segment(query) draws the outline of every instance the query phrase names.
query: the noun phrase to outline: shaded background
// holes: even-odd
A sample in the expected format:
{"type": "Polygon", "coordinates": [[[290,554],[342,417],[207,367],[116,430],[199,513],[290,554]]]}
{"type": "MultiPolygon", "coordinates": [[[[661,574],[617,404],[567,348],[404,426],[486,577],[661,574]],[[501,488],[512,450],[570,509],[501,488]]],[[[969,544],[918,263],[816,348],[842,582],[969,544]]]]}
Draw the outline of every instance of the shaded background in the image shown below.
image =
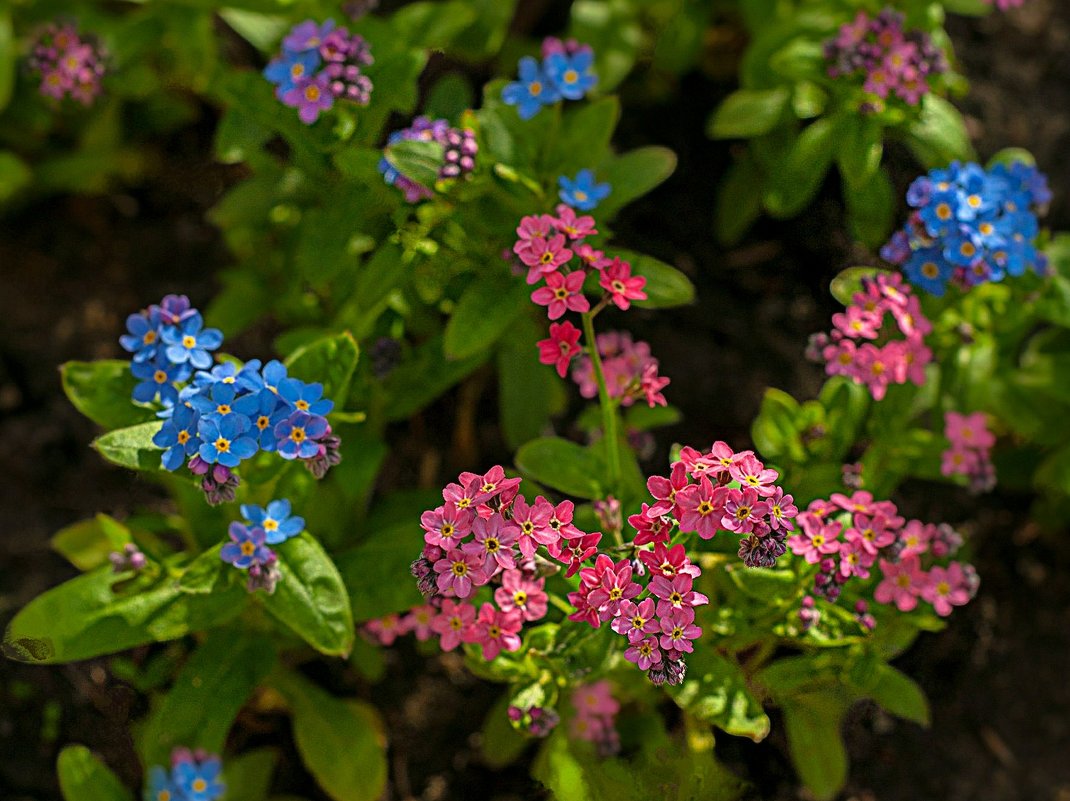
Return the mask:
{"type": "MultiPolygon", "coordinates": [[[[141,187],[107,196],[52,199],[0,220],[0,521],[0,626],[31,598],[75,572],[46,546],[56,529],[102,510],[119,517],[163,499],[156,487],[97,458],[87,447],[95,428],[64,400],[56,367],[65,360],[121,356],[117,341],[126,314],[170,292],[184,292],[203,307],[216,290],[213,276],[230,260],[217,232],[204,215],[240,173],[210,162],[213,111],[205,107],[202,121],[162,142],[159,161],[141,187]]],[[[847,717],[846,734],[853,765],[846,797],[864,801],[1070,801],[1070,538],[1042,534],[1026,521],[1029,498],[997,493],[980,500],[935,486],[907,486],[900,499],[911,512],[934,520],[969,523],[982,585],[976,602],[956,613],[944,634],[927,634],[896,664],[920,682],[932,701],[933,725],[927,731],[861,704],[847,717]]],[[[742,447],[766,385],[811,398],[822,383],[821,371],[801,359],[807,334],[826,329],[834,306],[827,283],[840,269],[868,256],[851,250],[834,185],[797,221],[760,224],[740,247],[725,252],[711,237],[713,189],[730,160],[731,144],[704,139],[704,119],[733,84],[696,73],[685,77],[670,96],[653,101],[639,82],[624,84],[619,148],[662,143],[680,155],[676,176],[621,214],[616,225],[618,244],[649,252],[687,271],[698,287],[698,303],[687,309],[629,315],[628,324],[651,344],[672,384],[667,393],[686,421],[659,433],[659,455],[675,440],[703,446],[718,437],[742,447]]],[[[1070,167],[1070,4],[1056,0],[1027,0],[1025,8],[981,20],[953,19],[949,26],[971,93],[960,101],[982,159],[1008,145],[1029,148],[1048,173],[1056,195],[1048,222],[1054,229],[1070,229],[1070,167]]],[[[0,661],[0,799],[58,799],[53,766],[60,745],[82,741],[97,751],[133,787],[140,781],[128,725],[145,711],[144,700],[97,661],[45,668],[0,661]]],[[[476,728],[498,691],[465,677],[448,658],[424,662],[404,643],[388,654],[391,671],[373,695],[390,723],[393,797],[437,799],[535,798],[522,763],[497,774],[478,763],[476,728]]],[[[754,782],[756,799],[799,798],[774,716],[774,734],[762,745],[721,735],[717,754],[754,782]]],[[[425,451],[443,446],[421,432],[452,429],[455,405],[448,399],[392,432],[398,448],[384,475],[413,475],[425,451]]],[[[281,720],[263,715],[242,718],[239,745],[288,742],[281,720]]],[[[319,797],[284,751],[278,782],[311,798],[319,797]]],[[[478,432],[481,463],[509,458],[491,425],[478,432]]],[[[901,189],[914,175],[909,156],[891,148],[889,158],[901,189]]],[[[234,352],[251,352],[271,339],[262,327],[235,339],[234,352]]],[[[550,24],[562,4],[547,2],[550,24]]],[[[469,467],[444,463],[443,474],[469,467]]],[[[482,387],[484,399],[494,399],[492,384],[482,387]]]]}

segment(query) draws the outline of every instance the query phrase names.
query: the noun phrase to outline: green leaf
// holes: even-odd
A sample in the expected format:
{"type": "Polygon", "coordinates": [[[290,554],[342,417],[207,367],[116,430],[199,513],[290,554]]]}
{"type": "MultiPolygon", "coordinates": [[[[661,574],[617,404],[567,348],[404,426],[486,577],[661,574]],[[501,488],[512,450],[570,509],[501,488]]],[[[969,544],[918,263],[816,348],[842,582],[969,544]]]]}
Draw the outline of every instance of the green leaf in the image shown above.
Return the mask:
{"type": "Polygon", "coordinates": [[[444,162],[444,147],[440,142],[419,140],[403,140],[387,146],[384,150],[384,156],[389,163],[402,174],[411,180],[423,186],[430,188],[434,186],[438,179],[438,173],[444,162]]]}
{"type": "Polygon", "coordinates": [[[133,801],[133,795],[107,766],[94,756],[87,747],[80,745],[72,745],[62,748],[57,760],[57,770],[60,788],[64,801],[133,801]]]}
{"type": "Polygon", "coordinates": [[[800,413],[800,407],[797,401],[789,394],[774,388],[768,388],[763,398],[759,413],[752,425],[751,433],[753,441],[764,458],[775,460],[783,458],[800,461],[806,457],[796,421],[800,413]]]}
{"type": "Polygon", "coordinates": [[[789,90],[783,86],[772,89],[759,90],[751,89],[739,89],[728,96],[715,111],[710,120],[707,130],[709,136],[716,139],[743,138],[752,138],[769,132],[776,126],[786,109],[790,96],[789,90]]]}
{"type": "Polygon", "coordinates": [[[461,0],[452,0],[448,2],[417,2],[398,9],[391,19],[392,26],[412,46],[433,49],[445,49],[450,47],[454,38],[476,20],[477,14],[470,4],[461,0]]]}
{"type": "Polygon", "coordinates": [[[306,531],[276,547],[281,578],[273,595],[258,596],[268,611],[291,628],[317,650],[328,655],[346,656],[351,650],[354,636],[354,623],[348,593],[337,568],[320,544],[306,531]]]}
{"type": "Polygon", "coordinates": [[[688,658],[688,674],[683,683],[669,690],[670,694],[679,706],[698,719],[717,726],[730,734],[747,737],[756,742],[765,738],[770,730],[770,722],[760,703],[748,688],[746,678],[738,665],[721,656],[709,644],[698,648],[688,658]]]}
{"type": "Polygon", "coordinates": [[[177,583],[181,591],[188,593],[211,593],[219,589],[223,589],[229,580],[234,570],[231,566],[222,560],[220,554],[224,543],[219,543],[200,554],[186,567],[177,583]]]}
{"type": "Polygon", "coordinates": [[[322,383],[324,387],[324,397],[334,400],[339,408],[345,399],[351,379],[359,358],[359,348],[353,336],[347,331],[340,334],[319,339],[294,351],[285,361],[288,373],[304,381],[322,383]]]}
{"type": "Polygon", "coordinates": [[[262,748],[228,757],[223,767],[223,782],[226,787],[225,801],[264,801],[268,798],[278,754],[270,748],[262,748]]]}
{"type": "Polygon", "coordinates": [[[922,689],[913,679],[889,665],[881,663],[877,668],[875,679],[866,690],[867,694],[887,712],[927,727],[930,722],[930,714],[928,702],[922,689]]]}
{"type": "Polygon", "coordinates": [[[510,330],[509,336],[503,340],[498,351],[499,401],[501,424],[507,443],[513,449],[543,434],[549,425],[550,418],[563,404],[564,396],[559,378],[549,366],[540,364],[534,356],[537,352],[536,342],[544,338],[545,330],[533,322],[530,316],[522,316],[510,330]]]}
{"type": "Polygon", "coordinates": [[[851,305],[855,294],[862,291],[863,281],[888,272],[879,268],[864,266],[857,266],[844,269],[830,282],[830,291],[834,298],[845,306],[851,305]]]}
{"type": "Polygon", "coordinates": [[[549,163],[547,172],[573,175],[577,170],[601,162],[609,146],[620,115],[620,100],[613,95],[567,110],[563,116],[559,135],[553,143],[553,151],[548,158],[549,163]]]}
{"type": "Polygon", "coordinates": [[[208,595],[193,595],[182,593],[171,578],[141,575],[124,583],[122,594],[112,590],[118,579],[108,567],[70,580],[40,595],[23,608],[8,625],[3,642],[3,654],[21,662],[58,663],[82,660],[152,642],[163,642],[225,623],[240,613],[247,602],[247,594],[243,588],[234,587],[225,592],[208,595]]]}
{"type": "Polygon", "coordinates": [[[102,427],[110,429],[120,428],[155,419],[153,410],[135,405],[131,398],[131,394],[137,382],[131,373],[129,361],[113,360],[101,360],[91,362],[71,361],[62,365],[60,369],[63,389],[70,401],[81,413],[102,427]]]}
{"type": "MultiPolygon", "coordinates": [[[[6,10],[0,14],[0,111],[6,108],[10,102],[14,90],[17,53],[10,11],[6,10]]],[[[2,189],[0,189],[0,201],[6,197],[2,189]]],[[[4,169],[0,165],[0,176],[4,176],[4,169]]],[[[0,179],[0,187],[5,187],[5,182],[0,179]]]]}
{"type": "Polygon", "coordinates": [[[0,203],[9,199],[32,183],[33,174],[29,166],[11,151],[0,151],[0,203]]]}
{"type": "Polygon", "coordinates": [[[605,472],[603,462],[591,451],[573,442],[560,438],[552,437],[538,439],[528,442],[517,451],[515,461],[517,468],[528,478],[569,495],[581,498],[594,499],[603,497],[604,491],[600,482],[605,472]]]}
{"type": "Polygon", "coordinates": [[[714,222],[714,229],[718,240],[722,245],[731,246],[739,243],[750,227],[761,215],[761,200],[763,189],[763,176],[755,160],[749,154],[731,165],[717,188],[714,222]]]}
{"type": "Polygon", "coordinates": [[[185,663],[160,703],[154,706],[145,726],[141,741],[142,762],[147,765],[167,764],[173,747],[202,748],[211,753],[221,753],[233,722],[242,706],[274,666],[275,651],[271,642],[260,635],[228,629],[212,631],[185,663]]]}
{"type": "Polygon", "coordinates": [[[132,469],[157,471],[162,469],[161,462],[162,449],[153,444],[152,437],[162,428],[162,422],[157,420],[115,430],[98,437],[92,442],[92,446],[103,457],[114,464],[132,469]]]}
{"type": "Polygon", "coordinates": [[[879,167],[883,153],[883,131],[880,122],[871,116],[858,114],[846,117],[841,126],[841,137],[836,156],[844,180],[851,188],[860,188],[866,186],[879,167]]]}
{"type": "Polygon", "coordinates": [[[424,113],[433,118],[443,118],[451,120],[455,120],[466,110],[473,107],[475,100],[473,89],[466,77],[460,73],[452,72],[443,76],[433,84],[429,91],[424,106],[424,113]]]}
{"type": "Polygon", "coordinates": [[[628,250],[616,250],[613,254],[632,264],[632,274],[644,276],[647,280],[644,290],[648,296],[647,300],[634,302],[636,306],[647,308],[671,308],[691,304],[695,299],[695,287],[687,276],[677,269],[651,256],[628,250]]]}
{"type": "Polygon", "coordinates": [[[445,329],[444,348],[447,358],[463,359],[490,348],[507,330],[523,309],[529,305],[530,288],[521,280],[508,274],[499,273],[473,281],[463,293],[445,329]]]}
{"type": "Polygon", "coordinates": [[[590,45],[595,53],[594,71],[598,77],[597,92],[604,93],[611,91],[632,71],[643,39],[643,31],[639,23],[638,15],[639,5],[628,2],[597,0],[575,0],[571,6],[571,22],[568,33],[570,37],[590,45]]]}
{"type": "Polygon", "coordinates": [[[948,101],[930,93],[923,98],[921,114],[917,122],[910,127],[907,136],[908,144],[926,168],[944,167],[954,160],[971,161],[975,156],[961,113],[948,101]]]}
{"type": "Polygon", "coordinates": [[[1033,167],[1037,166],[1035,158],[1031,152],[1023,148],[1015,147],[1010,147],[1002,149],[992,156],[986,165],[986,169],[989,170],[998,165],[1002,164],[1009,167],[1017,163],[1033,167]]]}
{"type": "Polygon", "coordinates": [[[383,411],[388,421],[406,420],[477,368],[488,359],[492,351],[484,349],[464,359],[451,359],[443,351],[443,338],[439,336],[422,343],[404,363],[391,372],[384,383],[389,399],[383,411]]]}
{"type": "Polygon", "coordinates": [[[381,796],[386,785],[387,771],[383,725],[375,708],[361,701],[338,699],[295,673],[279,671],[271,682],[287,701],[292,710],[294,738],[303,762],[323,790],[336,801],[374,801],[381,796]]]}
{"type": "Polygon", "coordinates": [[[505,693],[501,698],[489,711],[482,726],[482,739],[481,754],[484,762],[494,770],[500,770],[514,763],[532,742],[532,738],[525,736],[516,730],[510,722],[507,712],[510,702],[510,693],[505,693]]]}
{"type": "Polygon", "coordinates": [[[338,556],[339,570],[349,589],[354,618],[358,623],[410,609],[421,602],[422,597],[410,572],[410,564],[420,556],[423,540],[419,522],[419,514],[416,510],[408,520],[374,531],[369,539],[352,549],[338,556]]]}
{"type": "Polygon", "coordinates": [[[109,564],[109,553],[122,550],[124,546],[132,541],[130,531],[118,521],[104,514],[98,514],[96,517],[73,524],[62,529],[53,536],[50,543],[53,550],[62,555],[81,571],[86,572],[109,564]]]}
{"type": "Polygon", "coordinates": [[[791,758],[802,781],[818,801],[831,801],[844,785],[847,777],[847,756],[840,732],[840,725],[846,704],[832,693],[811,693],[797,696],[784,705],[784,720],[791,758]]]}
{"type": "Polygon", "coordinates": [[[802,130],[781,162],[770,174],[768,188],[763,198],[764,207],[773,216],[779,218],[789,218],[801,212],[813,199],[820,188],[837,146],[836,127],[831,118],[825,117],[815,121],[802,130]]]}
{"type": "MultiPolygon", "coordinates": [[[[269,52],[290,26],[290,21],[284,17],[238,8],[230,7],[219,9],[218,14],[235,32],[263,53],[269,52]]],[[[265,4],[265,8],[271,8],[273,4],[265,4]]]]}
{"type": "Polygon", "coordinates": [[[599,180],[609,182],[612,188],[610,196],[599,206],[599,218],[604,218],[657,187],[672,175],[676,167],[677,161],[676,155],[669,149],[658,146],[646,146],[613,158],[601,165],[597,171],[599,180]]]}

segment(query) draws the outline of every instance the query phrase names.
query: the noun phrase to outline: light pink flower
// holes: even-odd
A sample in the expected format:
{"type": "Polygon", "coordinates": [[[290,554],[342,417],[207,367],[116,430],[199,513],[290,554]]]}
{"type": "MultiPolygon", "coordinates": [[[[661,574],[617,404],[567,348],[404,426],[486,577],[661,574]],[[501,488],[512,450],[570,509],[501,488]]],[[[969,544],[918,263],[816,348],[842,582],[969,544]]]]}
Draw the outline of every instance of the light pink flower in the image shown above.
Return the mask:
{"type": "Polygon", "coordinates": [[[561,317],[566,311],[585,312],[590,309],[590,303],[582,292],[585,275],[584,271],[575,271],[565,275],[559,272],[553,272],[545,275],[546,285],[535,290],[530,298],[536,304],[548,307],[547,312],[549,319],[555,320],[561,317]]]}
{"type": "Polygon", "coordinates": [[[450,651],[457,647],[463,640],[465,632],[474,624],[476,611],[472,604],[463,602],[456,602],[448,598],[443,600],[440,612],[431,622],[431,629],[440,636],[440,645],[444,651],[450,651]]]}
{"type": "Polygon", "coordinates": [[[548,607],[548,597],[544,590],[545,579],[529,580],[524,578],[524,574],[518,570],[508,570],[503,573],[501,586],[495,592],[494,598],[499,607],[504,611],[518,610],[525,621],[539,620],[546,615],[548,607]]]}

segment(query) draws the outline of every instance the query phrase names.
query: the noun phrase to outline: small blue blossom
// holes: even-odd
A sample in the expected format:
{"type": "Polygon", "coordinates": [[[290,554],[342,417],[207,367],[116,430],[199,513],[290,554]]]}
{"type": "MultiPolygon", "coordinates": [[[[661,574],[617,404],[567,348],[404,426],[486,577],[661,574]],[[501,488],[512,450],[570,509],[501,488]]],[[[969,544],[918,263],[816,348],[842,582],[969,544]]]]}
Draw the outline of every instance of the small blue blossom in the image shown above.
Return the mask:
{"type": "MultiPolygon", "coordinates": [[[[185,761],[175,764],[172,771],[172,779],[180,794],[181,801],[215,801],[223,795],[225,788],[221,781],[221,764],[218,757],[208,757],[199,761],[185,761]]],[[[245,546],[239,545],[239,550],[245,546]]]]}
{"type": "Polygon", "coordinates": [[[320,25],[310,19],[295,26],[283,41],[282,45],[285,52],[292,53],[301,53],[309,51],[317,51],[327,36],[335,27],[334,19],[330,19],[320,25]]]}
{"type": "Polygon", "coordinates": [[[144,801],[181,801],[178,789],[172,781],[168,771],[159,764],[150,769],[148,777],[148,783],[143,796],[144,801]]]}
{"type": "Polygon", "coordinates": [[[266,533],[263,528],[246,526],[238,522],[232,522],[228,528],[228,532],[231,542],[225,544],[220,551],[221,559],[239,569],[247,569],[255,564],[267,564],[274,558],[274,554],[266,545],[266,533]]]}
{"type": "Polygon", "coordinates": [[[161,464],[167,471],[174,471],[184,464],[186,458],[198,452],[201,442],[197,429],[199,416],[193,409],[183,405],[177,405],[171,417],[153,437],[153,443],[165,450],[161,457],[161,464]]]}
{"type": "Polygon", "coordinates": [[[295,410],[309,413],[313,415],[324,416],[333,409],[333,401],[322,399],[323,385],[319,383],[311,383],[307,384],[297,379],[288,378],[279,385],[278,390],[280,397],[291,405],[295,410]]]}
{"type": "Polygon", "coordinates": [[[588,169],[581,169],[573,180],[565,176],[559,177],[558,182],[560,188],[559,197],[563,202],[576,209],[588,211],[593,209],[611,193],[611,186],[607,183],[598,184],[592,171],[588,169]]]}
{"type": "Polygon", "coordinates": [[[189,399],[191,405],[205,418],[217,420],[236,413],[235,407],[237,391],[233,384],[218,382],[207,388],[203,388],[189,399]]]}
{"type": "Polygon", "coordinates": [[[275,427],[291,413],[291,409],[274,393],[266,388],[246,395],[237,400],[234,407],[235,411],[249,418],[252,424],[250,435],[256,437],[261,449],[270,453],[276,449],[275,427]]]}
{"type": "Polygon", "coordinates": [[[291,516],[291,505],[288,499],[279,499],[269,503],[266,509],[256,505],[246,504],[241,506],[241,513],[250,525],[263,529],[266,535],[266,542],[273,545],[283,542],[289,538],[300,534],[304,529],[305,522],[303,518],[298,516],[291,516]]]}
{"type": "Polygon", "coordinates": [[[593,50],[583,49],[570,55],[566,53],[552,53],[545,60],[543,66],[544,71],[554,84],[562,97],[572,100],[582,99],[597,83],[597,77],[591,70],[593,63],[593,50]]]}
{"type": "Polygon", "coordinates": [[[201,418],[198,425],[198,433],[202,441],[198,453],[201,459],[209,464],[219,464],[229,468],[237,467],[239,463],[255,454],[258,448],[256,440],[247,434],[251,425],[249,419],[242,415],[234,413],[218,419],[201,418]]]}
{"type": "Polygon", "coordinates": [[[172,364],[159,360],[152,361],[135,361],[131,363],[131,372],[140,382],[134,388],[132,394],[133,400],[140,403],[150,403],[157,399],[162,403],[170,406],[177,402],[179,395],[175,383],[185,380],[189,374],[186,365],[172,364]]]}
{"type": "Polygon", "coordinates": [[[275,433],[279,455],[286,459],[309,459],[318,455],[320,451],[320,447],[316,440],[328,433],[329,426],[325,418],[311,415],[305,412],[296,411],[276,426],[275,433]]]}
{"type": "Polygon", "coordinates": [[[287,369],[283,363],[277,360],[271,360],[265,365],[261,371],[263,386],[273,392],[277,393],[280,385],[288,376],[287,369]]]}
{"type": "Polygon", "coordinates": [[[276,87],[276,96],[281,99],[282,95],[294,88],[300,79],[309,77],[317,71],[321,63],[321,59],[317,50],[313,49],[303,52],[285,52],[279,57],[270,61],[263,71],[263,75],[276,87]]]}
{"type": "Polygon", "coordinates": [[[160,342],[160,316],[159,307],[154,306],[143,312],[129,315],[126,322],[129,333],[120,337],[120,344],[124,349],[133,354],[133,361],[138,362],[149,360],[155,358],[160,342]]]}
{"type": "Polygon", "coordinates": [[[954,270],[953,266],[944,260],[942,252],[935,248],[923,248],[914,252],[903,266],[903,271],[910,282],[936,296],[943,296],[948,280],[952,277],[954,270]]]}
{"type": "Polygon", "coordinates": [[[204,370],[212,364],[212,358],[209,352],[216,349],[222,344],[223,338],[221,331],[213,328],[203,329],[203,319],[198,312],[174,326],[168,326],[163,331],[163,338],[167,346],[166,351],[167,359],[176,364],[184,364],[188,362],[193,368],[204,370]]]}
{"type": "Polygon", "coordinates": [[[521,119],[525,120],[533,118],[543,106],[556,102],[560,97],[560,92],[551,79],[544,72],[536,60],[531,57],[522,57],[519,63],[519,80],[508,84],[503,88],[502,99],[507,104],[516,106],[521,119]]]}

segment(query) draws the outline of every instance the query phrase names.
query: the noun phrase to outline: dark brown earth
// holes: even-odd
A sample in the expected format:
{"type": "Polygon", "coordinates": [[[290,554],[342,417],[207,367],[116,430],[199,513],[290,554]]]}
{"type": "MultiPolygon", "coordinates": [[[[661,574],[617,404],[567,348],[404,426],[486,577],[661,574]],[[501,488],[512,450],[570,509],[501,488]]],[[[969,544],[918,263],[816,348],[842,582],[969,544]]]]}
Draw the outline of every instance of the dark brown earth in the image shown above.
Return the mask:
{"type": "MultiPolygon", "coordinates": [[[[210,116],[161,146],[155,168],[140,187],[102,197],[52,199],[0,219],[0,517],[9,523],[0,541],[0,625],[35,595],[73,573],[46,545],[57,528],[102,510],[120,517],[161,500],[158,492],[129,473],[106,466],[86,447],[95,429],[65,402],[55,368],[65,360],[118,356],[115,340],[126,312],[171,291],[185,292],[202,305],[213,295],[215,271],[227,264],[227,253],[204,215],[231,178],[209,163],[210,116]]],[[[954,523],[974,519],[972,545],[983,584],[976,602],[955,614],[946,632],[922,638],[897,664],[921,683],[931,699],[933,725],[928,731],[859,705],[844,727],[853,765],[846,798],[873,801],[1070,801],[1070,539],[1040,533],[1027,522],[1028,499],[998,492],[980,502],[913,485],[903,492],[907,502],[954,523]]],[[[704,117],[731,86],[693,74],[669,98],[653,104],[637,93],[626,97],[620,145],[665,144],[680,154],[680,170],[665,186],[627,211],[616,225],[620,242],[652,253],[687,270],[698,286],[699,304],[679,312],[644,313],[628,320],[651,344],[673,382],[670,400],[684,410],[686,422],[660,435],[659,453],[673,440],[704,444],[718,437],[743,444],[765,386],[774,385],[806,398],[819,388],[820,374],[800,359],[807,334],[825,327],[833,306],[827,281],[853,260],[834,191],[797,221],[761,224],[743,246],[726,253],[711,237],[712,188],[729,160],[729,147],[703,138],[704,117]]],[[[954,19],[950,27],[972,94],[961,100],[982,158],[1005,146],[1027,146],[1050,176],[1056,193],[1049,222],[1056,229],[1070,230],[1070,174],[1063,154],[1070,152],[1070,7],[1057,0],[1026,0],[1026,8],[982,20],[954,19]]],[[[53,758],[64,743],[86,742],[132,786],[140,780],[128,726],[145,711],[144,699],[106,671],[106,661],[40,669],[0,660],[0,798],[12,801],[56,799],[53,758]]],[[[422,662],[407,643],[387,654],[392,676],[374,691],[392,731],[391,767],[396,799],[535,799],[521,766],[497,773],[479,764],[472,732],[497,693],[441,661],[422,662]]],[[[784,800],[800,798],[776,729],[765,744],[719,737],[719,754],[755,782],[755,798],[784,800]]],[[[288,743],[281,720],[263,716],[242,720],[235,746],[288,743]]],[[[285,744],[278,789],[317,798],[285,744]]],[[[486,459],[505,457],[488,431],[486,459]]],[[[398,429],[407,455],[418,436],[398,429]]],[[[905,182],[913,168],[906,162],[892,165],[905,182]]],[[[451,411],[428,411],[452,425],[451,411]]]]}

